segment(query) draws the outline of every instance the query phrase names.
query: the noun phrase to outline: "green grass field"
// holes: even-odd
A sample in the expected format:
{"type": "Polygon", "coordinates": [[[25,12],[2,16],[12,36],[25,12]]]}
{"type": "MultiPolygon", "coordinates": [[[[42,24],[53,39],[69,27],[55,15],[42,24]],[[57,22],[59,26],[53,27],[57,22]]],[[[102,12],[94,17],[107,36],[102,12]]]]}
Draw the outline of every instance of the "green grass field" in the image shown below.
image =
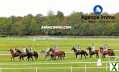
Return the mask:
{"type": "MultiPolygon", "coordinates": [[[[109,72],[109,64],[107,63],[103,63],[101,67],[97,67],[96,64],[97,63],[83,63],[86,62],[95,62],[98,60],[95,57],[91,58],[87,57],[85,60],[85,58],[81,59],[76,59],[74,54],[70,53],[68,53],[67,55],[66,53],[66,58],[63,60],[56,60],[44,59],[44,57],[40,56],[38,60],[39,61],[32,61],[26,62],[28,61],[24,61],[18,62],[20,61],[16,58],[17,59],[13,62],[10,61],[10,56],[8,55],[0,55],[0,72],[16,72],[17,69],[17,71],[18,72],[109,72]],[[16,69],[12,69],[12,68],[16,68],[16,69]],[[37,67],[37,71],[36,70],[37,67]]],[[[93,44],[97,47],[97,49],[101,46],[105,44],[108,44],[110,48],[114,49],[115,50],[119,50],[118,48],[119,46],[119,38],[68,38],[70,37],[66,38],[43,38],[21,37],[6,37],[4,38],[0,38],[0,54],[5,54],[10,52],[8,50],[11,48],[20,48],[22,51],[22,48],[27,47],[32,47],[34,51],[35,50],[39,52],[41,51],[39,50],[44,50],[48,48],[53,47],[54,45],[58,46],[59,49],[64,51],[67,52],[71,52],[72,45],[73,46],[75,46],[79,44],[81,47],[81,49],[84,49],[93,44]]],[[[101,60],[104,62],[108,62],[109,60],[109,58],[106,58],[101,60]]],[[[116,55],[118,56],[119,52],[115,51],[116,55]]],[[[119,58],[115,58],[115,60],[119,61],[119,58]]]]}

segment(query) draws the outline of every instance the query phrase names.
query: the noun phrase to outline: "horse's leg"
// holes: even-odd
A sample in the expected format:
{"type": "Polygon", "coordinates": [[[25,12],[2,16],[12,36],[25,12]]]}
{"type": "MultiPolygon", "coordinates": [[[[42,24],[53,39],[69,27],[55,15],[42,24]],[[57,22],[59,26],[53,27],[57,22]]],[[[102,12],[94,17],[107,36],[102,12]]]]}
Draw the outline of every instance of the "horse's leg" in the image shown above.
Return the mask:
{"type": "Polygon", "coordinates": [[[59,56],[57,56],[56,59],[60,60],[62,58],[59,56]]]}
{"type": "Polygon", "coordinates": [[[83,54],[84,58],[86,58],[85,55],[86,54],[83,54]]]}
{"type": "Polygon", "coordinates": [[[64,56],[61,56],[61,59],[64,60],[64,56]]]}
{"type": "Polygon", "coordinates": [[[19,56],[19,61],[21,61],[21,56],[19,56]]]}
{"type": "Polygon", "coordinates": [[[92,58],[92,55],[90,53],[90,58],[92,58]]]}
{"type": "Polygon", "coordinates": [[[105,54],[104,55],[103,53],[102,58],[105,58],[105,54]]]}
{"type": "Polygon", "coordinates": [[[55,59],[53,55],[51,58],[53,61],[55,59]]]}
{"type": "Polygon", "coordinates": [[[56,60],[56,57],[58,56],[54,56],[54,60],[56,60]]]}
{"type": "Polygon", "coordinates": [[[31,56],[32,61],[34,61],[33,56],[31,56]]]}
{"type": "Polygon", "coordinates": [[[27,57],[27,61],[29,61],[30,57],[28,55],[27,57]]]}
{"type": "Polygon", "coordinates": [[[30,60],[33,61],[33,56],[29,56],[29,62],[30,60]]]}
{"type": "Polygon", "coordinates": [[[60,60],[63,60],[63,55],[61,55],[60,58],[60,60]]]}
{"type": "Polygon", "coordinates": [[[104,58],[104,55],[100,56],[103,58],[104,58]]]}
{"type": "Polygon", "coordinates": [[[98,58],[98,55],[96,53],[96,58],[98,58]]]}
{"type": "Polygon", "coordinates": [[[99,58],[99,54],[97,52],[96,57],[97,58],[99,58]]]}
{"type": "Polygon", "coordinates": [[[84,54],[85,60],[86,58],[86,54],[84,54]]]}
{"type": "Polygon", "coordinates": [[[50,60],[54,59],[53,58],[51,54],[50,56],[50,60]]]}
{"type": "Polygon", "coordinates": [[[59,56],[59,60],[62,60],[62,56],[59,56]]]}
{"type": "Polygon", "coordinates": [[[61,59],[62,61],[62,57],[60,56],[58,56],[60,61],[61,59]]]}
{"type": "Polygon", "coordinates": [[[105,59],[105,54],[104,57],[105,59]]]}
{"type": "Polygon", "coordinates": [[[28,56],[28,60],[29,62],[31,57],[29,56],[28,56]]]}
{"type": "Polygon", "coordinates": [[[52,60],[55,60],[55,56],[52,56],[52,60]]]}
{"type": "Polygon", "coordinates": [[[20,56],[20,61],[23,60],[24,62],[23,57],[24,56],[20,56]]]}
{"type": "Polygon", "coordinates": [[[57,56],[54,56],[54,60],[56,60],[57,56]]]}
{"type": "Polygon", "coordinates": [[[13,57],[11,57],[11,62],[13,59],[13,57]]]}
{"type": "Polygon", "coordinates": [[[64,58],[64,54],[61,55],[61,60],[65,59],[64,58]]]}
{"type": "Polygon", "coordinates": [[[54,56],[52,54],[51,56],[51,60],[54,60],[54,56]]]}
{"type": "Polygon", "coordinates": [[[34,56],[36,57],[34,57],[37,62],[38,58],[39,57],[34,56]]]}
{"type": "Polygon", "coordinates": [[[62,57],[64,61],[65,55],[65,53],[64,52],[62,57]]]}
{"type": "Polygon", "coordinates": [[[14,58],[16,57],[11,57],[11,61],[14,61],[14,58]]]}
{"type": "Polygon", "coordinates": [[[64,60],[65,55],[64,52],[61,56],[62,60],[64,60]]]}
{"type": "Polygon", "coordinates": [[[14,56],[12,59],[12,61],[15,61],[14,57],[15,58],[14,56]]]}
{"type": "Polygon", "coordinates": [[[24,59],[25,55],[24,57],[23,55],[22,60],[25,61],[24,59]]]}
{"type": "Polygon", "coordinates": [[[82,58],[82,53],[81,55],[81,60],[82,58]]]}
{"type": "Polygon", "coordinates": [[[26,56],[26,61],[28,61],[28,56],[26,56]]]}
{"type": "Polygon", "coordinates": [[[77,56],[78,56],[77,54],[75,55],[76,57],[77,60],[77,56]]]}
{"type": "Polygon", "coordinates": [[[21,56],[19,56],[19,61],[21,61],[21,56]]]}
{"type": "Polygon", "coordinates": [[[29,55],[29,61],[33,60],[32,59],[31,55],[30,57],[29,55]]]}
{"type": "Polygon", "coordinates": [[[27,56],[27,61],[29,61],[29,56],[27,56]]]}

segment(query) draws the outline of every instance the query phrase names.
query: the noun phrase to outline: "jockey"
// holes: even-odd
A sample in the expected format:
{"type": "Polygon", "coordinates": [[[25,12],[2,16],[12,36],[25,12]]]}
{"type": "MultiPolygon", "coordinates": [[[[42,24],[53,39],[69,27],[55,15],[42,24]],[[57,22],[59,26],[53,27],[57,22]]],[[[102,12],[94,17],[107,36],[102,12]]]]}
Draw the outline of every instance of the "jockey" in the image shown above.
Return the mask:
{"type": "Polygon", "coordinates": [[[95,46],[92,46],[92,50],[94,53],[95,49],[95,46]]]}
{"type": "Polygon", "coordinates": [[[93,53],[95,51],[95,47],[93,43],[92,48],[93,53]]]}
{"type": "Polygon", "coordinates": [[[104,48],[103,52],[107,51],[107,48],[104,48]]]}
{"type": "Polygon", "coordinates": [[[80,45],[78,45],[77,47],[77,51],[78,49],[80,52],[81,48],[80,50],[80,45]]]}
{"type": "Polygon", "coordinates": [[[29,51],[32,52],[33,51],[32,48],[33,47],[29,48],[29,51]]]}
{"type": "Polygon", "coordinates": [[[59,50],[55,45],[54,50],[55,52],[59,52],[59,50]]]}
{"type": "Polygon", "coordinates": [[[49,48],[47,48],[46,51],[47,53],[49,50],[49,48]]]}
{"type": "Polygon", "coordinates": [[[13,50],[16,54],[16,48],[13,48],[13,50]]]}
{"type": "Polygon", "coordinates": [[[45,51],[45,55],[48,55],[50,48],[47,48],[45,51]]]}
{"type": "Polygon", "coordinates": [[[26,48],[23,48],[23,52],[25,53],[26,52],[26,48]]]}
{"type": "Polygon", "coordinates": [[[107,51],[107,47],[108,48],[106,44],[105,44],[103,48],[104,48],[104,51],[107,51]]]}
{"type": "Polygon", "coordinates": [[[32,53],[33,49],[32,51],[32,47],[31,47],[27,49],[28,51],[28,52],[32,53]]]}

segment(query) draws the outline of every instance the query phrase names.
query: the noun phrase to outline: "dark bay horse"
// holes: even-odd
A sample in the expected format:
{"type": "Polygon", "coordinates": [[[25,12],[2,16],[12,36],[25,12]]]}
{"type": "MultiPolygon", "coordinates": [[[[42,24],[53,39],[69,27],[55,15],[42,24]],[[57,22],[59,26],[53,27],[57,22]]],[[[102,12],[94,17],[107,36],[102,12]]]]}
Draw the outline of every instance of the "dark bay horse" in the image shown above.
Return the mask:
{"type": "Polygon", "coordinates": [[[56,59],[57,58],[63,60],[65,56],[65,52],[63,51],[59,51],[61,50],[56,51],[55,49],[51,48],[50,48],[46,55],[46,57],[49,56],[51,56],[51,59],[56,59]]]}
{"type": "Polygon", "coordinates": [[[83,57],[84,55],[85,59],[88,54],[85,50],[77,50],[77,49],[73,47],[71,50],[73,50],[75,54],[76,58],[79,58],[77,57],[81,55],[81,59],[82,59],[82,55],[83,57]]]}
{"type": "Polygon", "coordinates": [[[19,57],[21,53],[17,52],[14,51],[16,50],[11,49],[9,50],[11,54],[11,61],[14,61],[14,58],[19,57]]]}
{"type": "Polygon", "coordinates": [[[87,48],[90,58],[94,55],[96,55],[96,58],[99,58],[99,50],[95,50],[93,51],[91,47],[89,47],[87,48]]]}
{"type": "Polygon", "coordinates": [[[19,57],[19,59],[20,61],[25,59],[23,58],[28,56],[27,55],[25,52],[19,51],[21,50],[14,48],[16,49],[10,49],[11,57],[11,61],[15,61],[14,60],[15,57],[19,57]]]}
{"type": "Polygon", "coordinates": [[[14,49],[16,54],[20,54],[18,55],[19,57],[20,62],[22,59],[24,62],[24,58],[27,57],[28,60],[28,54],[26,52],[22,52],[21,50],[14,48],[16,49],[14,49]]]}
{"type": "Polygon", "coordinates": [[[15,48],[15,50],[18,54],[19,52],[19,57],[20,61],[23,60],[24,62],[24,57],[27,57],[27,53],[26,52],[22,52],[21,50],[15,48]]]}
{"type": "Polygon", "coordinates": [[[38,52],[34,51],[33,52],[31,51],[27,48],[26,47],[26,51],[28,62],[31,58],[32,61],[34,56],[35,60],[39,59],[38,58],[38,52]]]}
{"type": "Polygon", "coordinates": [[[100,52],[103,58],[105,58],[106,54],[108,56],[115,56],[115,54],[113,50],[111,49],[106,49],[106,50],[102,47],[100,47],[100,52]]]}
{"type": "Polygon", "coordinates": [[[26,49],[26,52],[23,52],[18,49],[10,49],[11,57],[12,55],[11,60],[14,60],[15,57],[19,57],[20,62],[22,60],[24,60],[24,57],[27,57],[28,62],[31,58],[33,61],[33,55],[36,60],[38,59],[38,53],[34,51],[35,52],[28,52],[30,51],[26,49]]]}

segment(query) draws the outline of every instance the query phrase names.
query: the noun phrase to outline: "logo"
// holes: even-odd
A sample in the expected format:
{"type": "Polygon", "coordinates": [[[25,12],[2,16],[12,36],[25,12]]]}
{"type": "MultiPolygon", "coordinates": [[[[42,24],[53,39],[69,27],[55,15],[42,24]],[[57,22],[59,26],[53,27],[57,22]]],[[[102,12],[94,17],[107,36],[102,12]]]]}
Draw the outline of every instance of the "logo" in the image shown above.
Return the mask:
{"type": "Polygon", "coordinates": [[[101,14],[103,11],[103,7],[100,5],[95,5],[93,8],[93,13],[96,15],[88,14],[90,15],[85,15],[85,14],[81,16],[81,18],[85,23],[89,22],[87,23],[107,23],[105,24],[111,23],[115,23],[115,19],[116,17],[112,15],[107,15],[101,14]]]}
{"type": "Polygon", "coordinates": [[[110,63],[110,71],[117,72],[118,70],[118,64],[116,63],[110,63]]]}
{"type": "Polygon", "coordinates": [[[94,10],[93,8],[94,14],[99,15],[102,13],[103,9],[101,5],[98,5],[94,6],[94,10]]]}

